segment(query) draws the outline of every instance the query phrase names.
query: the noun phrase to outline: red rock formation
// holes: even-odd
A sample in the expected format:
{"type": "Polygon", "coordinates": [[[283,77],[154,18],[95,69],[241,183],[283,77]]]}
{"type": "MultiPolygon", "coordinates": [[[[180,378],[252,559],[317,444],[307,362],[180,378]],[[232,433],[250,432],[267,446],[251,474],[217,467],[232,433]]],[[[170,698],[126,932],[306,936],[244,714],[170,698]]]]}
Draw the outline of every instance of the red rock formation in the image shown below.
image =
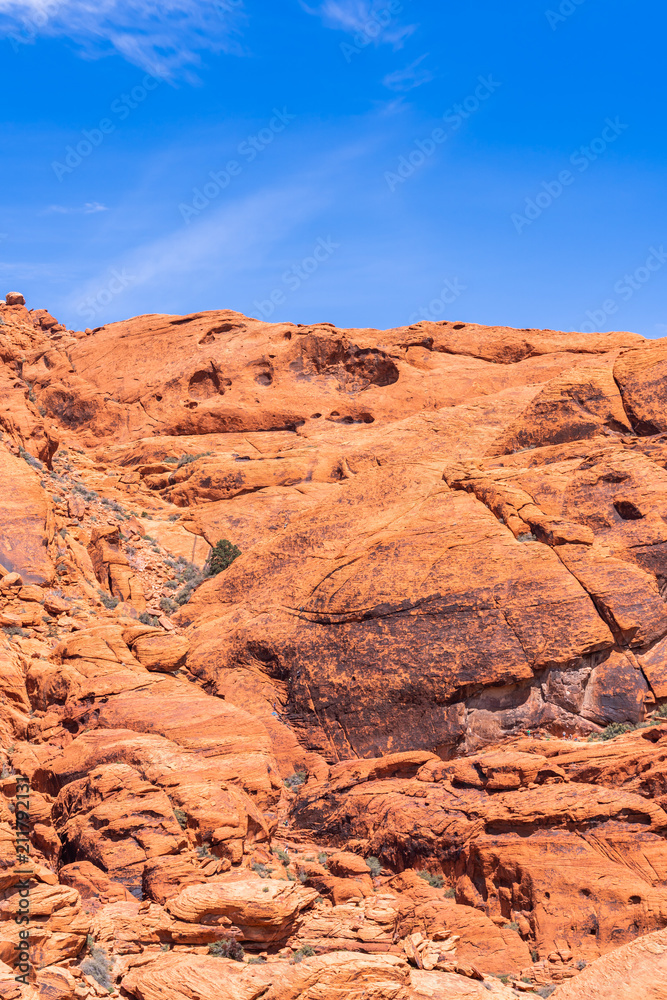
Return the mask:
{"type": "Polygon", "coordinates": [[[0,995],[34,1000],[35,988],[57,1000],[84,1000],[118,990],[139,1000],[187,996],[319,1000],[509,997],[558,985],[554,997],[621,996],[631,975],[638,995],[661,997],[662,928],[667,926],[667,728],[660,713],[667,696],[667,442],[664,344],[627,333],[588,335],[428,322],[386,331],[263,323],[227,310],[184,317],[152,315],[82,333],[67,331],[44,310],[30,311],[17,293],[0,306],[0,486],[0,759],[0,995]],[[17,772],[31,780],[31,951],[35,985],[14,984],[21,895],[14,842],[17,772]],[[223,573],[207,578],[207,556],[225,538],[243,553],[223,573]]]}

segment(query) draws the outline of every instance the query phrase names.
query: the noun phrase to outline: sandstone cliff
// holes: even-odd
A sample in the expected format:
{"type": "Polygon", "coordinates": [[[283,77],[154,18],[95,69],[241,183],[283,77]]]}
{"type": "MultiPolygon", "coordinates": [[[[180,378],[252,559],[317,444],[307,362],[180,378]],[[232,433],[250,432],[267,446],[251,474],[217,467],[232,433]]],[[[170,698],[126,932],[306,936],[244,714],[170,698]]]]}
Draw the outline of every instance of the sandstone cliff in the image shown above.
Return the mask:
{"type": "Polygon", "coordinates": [[[0,993],[83,999],[121,989],[124,996],[336,1000],[611,995],[632,968],[647,997],[665,996],[661,971],[667,906],[667,344],[624,333],[589,335],[428,322],[388,331],[262,323],[227,310],[182,317],[151,315],[76,333],[10,295],[0,309],[0,479],[3,483],[0,528],[0,872],[0,993]],[[22,779],[30,782],[30,950],[35,982],[17,984],[21,872],[12,831],[22,779]],[[218,575],[208,575],[208,553],[223,539],[237,558],[218,575]]]}

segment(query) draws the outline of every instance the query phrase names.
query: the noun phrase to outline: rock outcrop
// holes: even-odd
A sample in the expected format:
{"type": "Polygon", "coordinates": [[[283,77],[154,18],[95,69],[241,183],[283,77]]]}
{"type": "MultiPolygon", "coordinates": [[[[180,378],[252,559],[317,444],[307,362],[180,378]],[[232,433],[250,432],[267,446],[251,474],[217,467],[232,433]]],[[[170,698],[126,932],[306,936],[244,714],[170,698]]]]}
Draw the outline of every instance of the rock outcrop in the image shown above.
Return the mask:
{"type": "Polygon", "coordinates": [[[563,999],[662,995],[667,908],[667,449],[665,344],[626,333],[590,335],[427,322],[385,331],[264,323],[227,310],[184,317],[153,315],[86,331],[68,331],[44,309],[28,310],[19,292],[0,305],[0,930],[0,994],[10,1000],[84,1000],[116,994],[135,999],[407,1000],[551,995],[563,999]],[[27,938],[20,935],[26,898],[31,912],[27,938]],[[28,960],[28,981],[13,979],[28,960]]]}

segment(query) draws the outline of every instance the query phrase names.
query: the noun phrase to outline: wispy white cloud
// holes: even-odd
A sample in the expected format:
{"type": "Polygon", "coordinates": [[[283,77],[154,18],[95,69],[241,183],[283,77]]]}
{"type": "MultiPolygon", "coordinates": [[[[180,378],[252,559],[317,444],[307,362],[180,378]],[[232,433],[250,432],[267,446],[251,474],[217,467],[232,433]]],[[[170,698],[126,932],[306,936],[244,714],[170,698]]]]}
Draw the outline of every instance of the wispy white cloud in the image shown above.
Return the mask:
{"type": "Polygon", "coordinates": [[[45,210],[44,214],[84,214],[88,215],[108,211],[108,207],[98,202],[88,202],[81,206],[64,206],[55,204],[50,206],[45,210]]]}
{"type": "Polygon", "coordinates": [[[365,135],[357,141],[347,141],[315,163],[306,163],[297,175],[270,183],[255,191],[218,204],[213,202],[191,226],[179,225],[170,231],[126,250],[121,256],[117,253],[94,274],[71,284],[71,291],[53,307],[56,315],[64,314],[80,325],[89,299],[98,300],[103,305],[98,322],[106,322],[112,313],[103,302],[110,277],[115,273],[127,279],[123,292],[121,312],[165,310],[164,304],[179,295],[191,295],[193,289],[208,289],[214,281],[221,301],[228,305],[239,293],[240,288],[254,287],[253,295],[261,296],[279,282],[285,267],[308,252],[316,236],[336,238],[335,226],[324,223],[321,232],[317,228],[317,220],[328,214],[340,195],[341,178],[347,170],[365,159],[374,140],[365,135]],[[293,253],[285,247],[299,246],[293,253]]]}
{"type": "Polygon", "coordinates": [[[429,54],[424,54],[407,66],[402,69],[394,71],[386,76],[383,81],[384,85],[391,89],[396,91],[407,92],[429,82],[434,79],[434,75],[428,68],[421,65],[429,54]]]}
{"type": "Polygon", "coordinates": [[[32,43],[40,36],[67,37],[79,46],[83,55],[94,58],[113,53],[120,54],[128,61],[156,75],[169,78],[184,77],[192,81],[197,79],[195,70],[201,63],[201,53],[223,51],[241,54],[237,28],[243,15],[243,0],[116,0],[0,0],[0,35],[8,37],[15,46],[32,43]]]}
{"type": "Polygon", "coordinates": [[[324,0],[315,6],[310,5],[304,0],[300,0],[302,8],[310,14],[319,16],[327,27],[348,32],[353,35],[361,36],[362,44],[390,44],[396,49],[401,48],[406,38],[417,30],[417,24],[401,24],[398,14],[393,13],[389,6],[389,0],[324,0]]]}

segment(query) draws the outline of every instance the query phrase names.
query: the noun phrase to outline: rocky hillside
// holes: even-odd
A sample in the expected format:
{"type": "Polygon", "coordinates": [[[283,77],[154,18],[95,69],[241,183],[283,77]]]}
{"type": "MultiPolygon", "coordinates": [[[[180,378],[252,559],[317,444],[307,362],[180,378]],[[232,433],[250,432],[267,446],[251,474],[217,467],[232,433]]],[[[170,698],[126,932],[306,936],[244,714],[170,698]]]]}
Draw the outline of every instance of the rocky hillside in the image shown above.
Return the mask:
{"type": "Polygon", "coordinates": [[[152,315],[74,333],[12,292],[0,308],[0,994],[8,1000],[82,1000],[111,993],[137,1000],[467,1000],[533,995],[561,1000],[664,998],[667,970],[667,343],[624,333],[589,335],[428,322],[388,331],[262,323],[228,310],[181,317],[152,315]],[[30,850],[17,839],[29,814],[30,850]]]}

